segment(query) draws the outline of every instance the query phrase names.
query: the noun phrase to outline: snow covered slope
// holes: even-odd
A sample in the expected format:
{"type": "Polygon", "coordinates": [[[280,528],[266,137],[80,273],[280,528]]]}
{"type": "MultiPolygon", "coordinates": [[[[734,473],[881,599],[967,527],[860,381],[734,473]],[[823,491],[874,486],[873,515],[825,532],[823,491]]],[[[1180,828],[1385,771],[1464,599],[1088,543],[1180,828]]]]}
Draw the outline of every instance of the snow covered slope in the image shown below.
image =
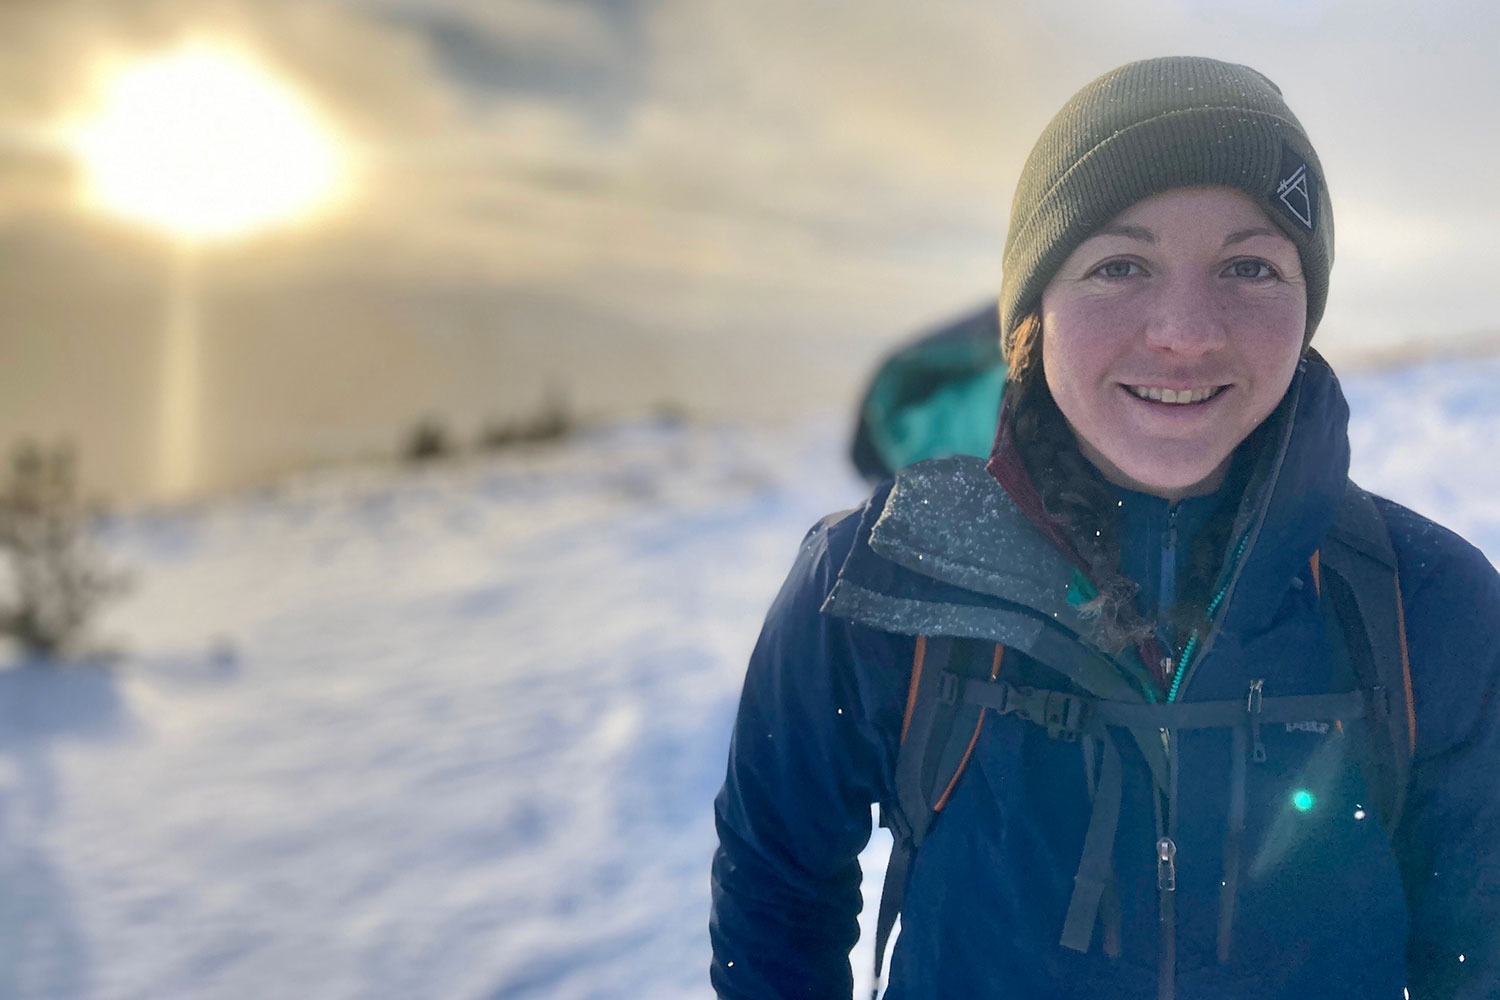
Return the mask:
{"type": "MultiPolygon", "coordinates": [[[[708,864],[714,841],[710,818],[745,660],[762,616],[808,525],[863,495],[843,460],[845,427],[819,424],[780,434],[733,428],[626,427],[590,434],[564,449],[411,472],[376,470],[329,472],[185,513],[127,515],[104,527],[100,541],[139,575],[139,587],[105,622],[131,651],[113,670],[0,668],[0,997],[195,1000],[290,998],[653,1000],[707,997],[708,864]]],[[[1490,455],[1500,433],[1499,362],[1421,367],[1352,383],[1357,479],[1447,523],[1500,556],[1500,465],[1490,455]]],[[[874,894],[887,839],[867,851],[867,898],[874,894]]],[[[868,977],[868,932],[855,957],[856,978],[868,977]]]]}

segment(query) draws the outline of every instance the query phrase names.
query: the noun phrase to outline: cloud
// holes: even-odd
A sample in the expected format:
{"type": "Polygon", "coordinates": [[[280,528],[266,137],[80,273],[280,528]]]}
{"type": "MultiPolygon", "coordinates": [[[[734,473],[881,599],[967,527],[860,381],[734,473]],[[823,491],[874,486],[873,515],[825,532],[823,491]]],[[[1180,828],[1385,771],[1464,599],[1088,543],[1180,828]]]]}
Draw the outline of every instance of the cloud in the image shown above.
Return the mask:
{"type": "MultiPolygon", "coordinates": [[[[1256,64],[1281,83],[1320,145],[1334,192],[1351,206],[1393,204],[1452,214],[1488,201],[1488,172],[1500,74],[1486,47],[1500,34],[1495,13],[1469,6],[1457,31],[1397,4],[1272,3],[1248,12],[1239,4],[1150,0],[1127,8],[1078,2],[995,5],[870,0],[856,11],[832,0],[594,0],[342,0],[59,2],[0,8],[0,62],[11,86],[0,88],[0,121],[44,120],[77,97],[79,70],[91,53],[160,45],[184,30],[216,30],[244,39],[296,80],[343,126],[367,157],[367,197],[359,214],[290,251],[304,266],[545,291],[692,335],[732,319],[775,288],[802,306],[822,297],[814,313],[788,310],[781,323],[807,331],[840,316],[887,336],[946,302],[982,293],[998,282],[998,255],[1010,193],[1032,140],[1055,108],[1084,80],[1123,61],[1168,51],[1199,51],[1256,64]]],[[[38,198],[38,177],[66,178],[34,158],[2,154],[7,205],[38,198]]]]}
{"type": "MultiPolygon", "coordinates": [[[[379,288],[381,343],[421,339],[446,295],[532,365],[555,340],[577,359],[588,339],[610,338],[611,357],[652,358],[610,384],[610,362],[581,387],[619,404],[690,391],[705,404],[780,394],[792,405],[845,406],[872,353],[995,292],[1011,191],[1034,138],[1061,103],[1086,80],[1128,60],[1186,51],[1249,63],[1278,81],[1320,148],[1341,240],[1322,344],[1469,330],[1491,313],[1486,238],[1500,216],[1500,192],[1491,181],[1500,112],[1500,13],[1488,6],[1273,1],[1250,8],[1217,0],[1145,0],[1128,6],[1066,0],[1009,3],[798,0],[55,0],[0,6],[0,234],[21,259],[41,261],[26,294],[74,300],[98,283],[137,281],[147,302],[160,279],[159,246],[147,235],[115,232],[71,209],[69,161],[47,145],[48,128],[82,100],[90,62],[102,54],[151,51],[189,32],[223,34],[255,50],[332,119],[361,159],[358,208],[312,231],[274,234],[214,253],[214,288],[261,315],[260,303],[281,303],[279,344],[326,330],[376,323],[358,297],[379,288]]],[[[31,309],[26,322],[45,326],[58,310],[31,309]]]]}
{"type": "Polygon", "coordinates": [[[363,9],[378,19],[412,30],[426,40],[434,55],[436,67],[480,101],[536,93],[554,101],[567,100],[588,117],[605,120],[638,95],[635,86],[645,61],[637,43],[641,18],[635,3],[596,5],[566,0],[496,0],[487,3],[470,0],[350,0],[351,9],[363,9]]]}
{"type": "Polygon", "coordinates": [[[579,295],[639,319],[691,334],[746,333],[741,316],[762,315],[768,294],[789,302],[777,325],[807,331],[856,328],[888,335],[926,316],[982,294],[998,277],[998,239],[1009,183],[993,162],[1008,156],[1018,165],[1026,150],[1006,134],[1012,107],[988,70],[977,78],[912,55],[925,44],[965,51],[945,53],[946,64],[983,65],[971,18],[930,19],[925,38],[902,37],[902,18],[878,6],[857,18],[843,18],[832,5],[754,5],[708,2],[655,4],[622,36],[641,40],[642,94],[615,128],[601,129],[570,111],[570,100],[546,101],[533,91],[491,101],[477,117],[475,138],[465,149],[427,149],[429,168],[445,171],[444,184],[412,191],[413,198],[429,198],[427,236],[497,280],[516,267],[530,280],[566,283],[579,295]]]}

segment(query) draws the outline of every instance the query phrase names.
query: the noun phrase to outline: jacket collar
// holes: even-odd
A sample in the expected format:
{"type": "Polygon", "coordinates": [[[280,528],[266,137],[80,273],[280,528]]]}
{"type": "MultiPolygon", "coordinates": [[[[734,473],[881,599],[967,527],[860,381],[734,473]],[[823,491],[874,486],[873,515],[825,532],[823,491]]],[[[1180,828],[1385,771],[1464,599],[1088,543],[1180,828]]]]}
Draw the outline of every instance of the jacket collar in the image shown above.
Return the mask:
{"type": "Polygon", "coordinates": [[[969,455],[923,461],[902,470],[888,491],[878,491],[861,516],[854,542],[822,607],[825,613],[883,631],[909,635],[942,636],[997,642],[1037,657],[1100,698],[1139,701],[1147,679],[1139,666],[1108,658],[1088,643],[1075,641],[1089,630],[1070,594],[1075,568],[986,472],[982,460],[969,455]]]}

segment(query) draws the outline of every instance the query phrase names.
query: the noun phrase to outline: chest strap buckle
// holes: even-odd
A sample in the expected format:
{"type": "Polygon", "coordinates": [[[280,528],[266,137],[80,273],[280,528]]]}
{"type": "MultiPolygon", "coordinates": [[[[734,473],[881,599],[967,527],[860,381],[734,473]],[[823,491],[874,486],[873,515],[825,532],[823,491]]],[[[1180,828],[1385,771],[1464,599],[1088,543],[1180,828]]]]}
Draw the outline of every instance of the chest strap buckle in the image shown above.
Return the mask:
{"type": "Polygon", "coordinates": [[[1015,715],[1026,721],[1046,728],[1049,737],[1067,742],[1077,742],[1087,726],[1091,699],[1067,692],[1012,684],[1002,680],[990,682],[960,678],[947,672],[940,681],[939,696],[946,703],[960,702],[992,709],[1001,715],[1015,715]]]}
{"type": "Polygon", "coordinates": [[[1049,737],[1073,743],[1079,739],[1085,720],[1087,704],[1081,697],[1058,691],[1049,691],[1046,695],[1044,721],[1049,737]]]}

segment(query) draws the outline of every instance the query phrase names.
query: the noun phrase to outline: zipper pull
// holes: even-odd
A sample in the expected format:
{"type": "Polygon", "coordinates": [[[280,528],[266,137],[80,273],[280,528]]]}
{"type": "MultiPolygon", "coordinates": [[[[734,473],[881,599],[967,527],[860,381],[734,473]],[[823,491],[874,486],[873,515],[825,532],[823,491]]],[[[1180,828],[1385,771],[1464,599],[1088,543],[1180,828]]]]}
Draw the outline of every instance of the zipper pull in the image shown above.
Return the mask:
{"type": "Polygon", "coordinates": [[[1163,837],[1157,843],[1158,887],[1162,892],[1175,892],[1176,886],[1175,857],[1177,848],[1174,841],[1168,837],[1163,837]]]}
{"type": "Polygon", "coordinates": [[[1247,697],[1247,711],[1253,747],[1251,760],[1258,765],[1267,762],[1267,753],[1261,738],[1260,719],[1263,703],[1263,689],[1264,679],[1253,679],[1247,697]]]}

